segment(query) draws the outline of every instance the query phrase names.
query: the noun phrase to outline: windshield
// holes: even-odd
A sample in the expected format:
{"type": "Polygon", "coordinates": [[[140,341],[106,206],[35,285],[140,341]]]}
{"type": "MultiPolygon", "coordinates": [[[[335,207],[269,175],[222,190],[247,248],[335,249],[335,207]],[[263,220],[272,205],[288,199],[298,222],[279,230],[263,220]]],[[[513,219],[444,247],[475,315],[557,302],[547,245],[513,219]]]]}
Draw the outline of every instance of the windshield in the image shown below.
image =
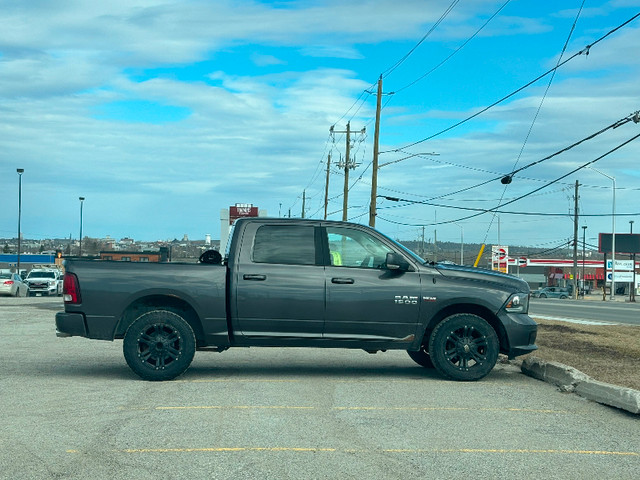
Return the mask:
{"type": "Polygon", "coordinates": [[[409,255],[416,261],[422,264],[426,264],[427,262],[414,252],[402,244],[392,239],[386,235],[378,231],[378,232],[391,242],[396,246],[400,248],[401,250],[409,255]]]}
{"type": "Polygon", "coordinates": [[[8,279],[12,278],[11,275],[12,274],[0,273],[0,279],[8,279]]]}
{"type": "Polygon", "coordinates": [[[53,272],[30,272],[27,278],[55,278],[55,273],[53,272]]]}

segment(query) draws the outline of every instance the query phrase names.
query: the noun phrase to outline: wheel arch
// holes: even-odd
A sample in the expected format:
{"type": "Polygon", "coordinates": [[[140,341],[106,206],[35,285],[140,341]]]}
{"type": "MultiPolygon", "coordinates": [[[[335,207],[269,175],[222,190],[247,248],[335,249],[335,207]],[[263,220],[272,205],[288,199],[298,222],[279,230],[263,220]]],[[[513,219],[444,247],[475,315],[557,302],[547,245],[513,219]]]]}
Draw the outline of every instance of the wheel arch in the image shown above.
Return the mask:
{"type": "Polygon", "coordinates": [[[502,323],[496,315],[489,309],[482,305],[470,303],[459,303],[450,305],[445,307],[439,311],[433,316],[426,329],[422,341],[423,345],[428,349],[428,340],[434,328],[444,319],[452,315],[464,313],[473,314],[482,318],[490,324],[496,333],[498,338],[500,353],[507,353],[509,349],[508,337],[502,323]]]}
{"type": "Polygon", "coordinates": [[[122,339],[128,328],[138,317],[147,312],[155,310],[165,310],[173,312],[184,318],[186,322],[190,325],[196,338],[197,347],[203,345],[205,341],[205,337],[202,323],[195,309],[186,301],[178,297],[166,295],[149,295],[135,300],[123,312],[118,323],[115,334],[115,338],[122,339]]]}

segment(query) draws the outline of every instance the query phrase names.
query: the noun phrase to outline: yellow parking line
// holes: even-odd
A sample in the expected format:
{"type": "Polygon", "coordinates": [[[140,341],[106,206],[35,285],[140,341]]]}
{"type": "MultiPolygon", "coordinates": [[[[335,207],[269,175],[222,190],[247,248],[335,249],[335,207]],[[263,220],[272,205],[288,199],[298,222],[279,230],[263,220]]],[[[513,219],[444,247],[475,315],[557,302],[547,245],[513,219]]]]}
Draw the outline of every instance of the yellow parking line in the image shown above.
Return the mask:
{"type": "Polygon", "coordinates": [[[178,380],[174,380],[170,383],[211,383],[240,382],[263,383],[294,383],[302,381],[298,379],[247,379],[229,378],[224,379],[212,379],[178,380]]]}
{"type": "MultiPolygon", "coordinates": [[[[300,378],[290,379],[273,379],[251,378],[217,378],[215,379],[184,379],[174,380],[170,383],[227,383],[232,382],[237,383],[242,382],[249,383],[299,383],[307,381],[316,381],[313,379],[300,378]]],[[[346,383],[350,384],[381,383],[387,384],[392,383],[412,383],[425,381],[425,377],[415,377],[406,379],[346,379],[330,379],[324,380],[328,383],[346,383]]],[[[475,386],[498,385],[509,386],[517,383],[509,381],[487,380],[481,382],[475,383],[462,382],[457,385],[463,388],[472,388],[475,386]]]]}
{"type": "Polygon", "coordinates": [[[425,411],[482,411],[505,412],[517,412],[540,413],[561,413],[565,414],[571,412],[563,410],[539,409],[517,408],[491,408],[469,407],[332,407],[336,410],[365,410],[374,411],[378,410],[383,411],[392,410],[425,411]]]}
{"type": "Polygon", "coordinates": [[[230,405],[198,405],[194,406],[161,406],[151,407],[155,410],[214,410],[231,409],[246,410],[255,409],[310,410],[325,410],[325,409],[337,411],[476,411],[499,412],[535,413],[562,414],[575,413],[564,410],[540,409],[518,408],[489,408],[467,407],[441,407],[437,406],[425,407],[388,407],[366,406],[342,406],[334,407],[296,406],[276,405],[272,406],[230,405]]]}
{"type": "Polygon", "coordinates": [[[312,406],[241,406],[243,405],[229,406],[220,405],[218,406],[161,406],[155,407],[155,410],[187,410],[210,409],[278,409],[306,410],[311,410],[317,408],[312,406]]]}
{"type": "MultiPolygon", "coordinates": [[[[465,448],[455,449],[380,449],[376,450],[358,449],[345,449],[321,447],[209,447],[207,448],[146,448],[113,450],[117,453],[137,454],[156,453],[213,453],[236,452],[294,452],[298,453],[317,452],[344,453],[359,453],[363,454],[384,453],[435,454],[468,453],[495,454],[539,454],[572,455],[617,456],[640,457],[640,452],[593,450],[538,449],[469,449],[465,448]]],[[[80,454],[80,450],[70,449],[65,452],[71,454],[80,454]]]]}

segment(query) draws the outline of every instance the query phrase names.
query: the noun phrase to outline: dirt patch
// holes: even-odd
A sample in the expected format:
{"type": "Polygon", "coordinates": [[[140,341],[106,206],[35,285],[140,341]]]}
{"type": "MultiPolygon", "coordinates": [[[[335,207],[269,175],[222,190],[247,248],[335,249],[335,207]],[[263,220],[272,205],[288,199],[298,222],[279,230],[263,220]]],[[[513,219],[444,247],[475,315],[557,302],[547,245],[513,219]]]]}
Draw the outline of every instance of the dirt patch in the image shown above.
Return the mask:
{"type": "Polygon", "coordinates": [[[640,391],[640,327],[632,326],[611,325],[601,326],[573,324],[533,318],[540,324],[536,343],[540,349],[532,354],[547,361],[555,361],[575,368],[597,380],[604,382],[635,389],[640,391]]]}

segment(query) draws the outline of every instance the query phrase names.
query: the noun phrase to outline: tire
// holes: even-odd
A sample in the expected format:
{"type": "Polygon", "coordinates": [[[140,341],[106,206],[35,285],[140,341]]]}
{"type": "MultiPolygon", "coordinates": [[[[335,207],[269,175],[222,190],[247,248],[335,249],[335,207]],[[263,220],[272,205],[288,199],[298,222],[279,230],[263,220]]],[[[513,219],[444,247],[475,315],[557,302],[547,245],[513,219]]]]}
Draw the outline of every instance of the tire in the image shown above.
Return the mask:
{"type": "Polygon", "coordinates": [[[566,299],[569,298],[565,295],[562,295],[558,298],[562,299],[566,299]]]}
{"type": "Polygon", "coordinates": [[[429,354],[425,349],[423,345],[420,350],[416,351],[407,351],[407,352],[411,359],[415,361],[418,364],[425,368],[429,368],[430,369],[434,368],[433,363],[429,354]]]}
{"type": "Polygon", "coordinates": [[[134,372],[143,379],[153,381],[171,380],[185,372],[190,365],[194,357],[196,348],[196,342],[193,330],[186,320],[178,314],[170,311],[162,310],[154,310],[143,314],[130,325],[124,337],[123,352],[127,363],[134,372]]]}
{"type": "Polygon", "coordinates": [[[456,314],[446,318],[434,328],[429,341],[429,348],[430,356],[435,368],[445,377],[457,381],[476,381],[486,376],[494,367],[497,361],[499,350],[499,345],[496,333],[489,323],[476,314],[456,314]]]}
{"type": "Polygon", "coordinates": [[[539,298],[547,298],[547,295],[545,294],[540,294],[539,298]]]}

